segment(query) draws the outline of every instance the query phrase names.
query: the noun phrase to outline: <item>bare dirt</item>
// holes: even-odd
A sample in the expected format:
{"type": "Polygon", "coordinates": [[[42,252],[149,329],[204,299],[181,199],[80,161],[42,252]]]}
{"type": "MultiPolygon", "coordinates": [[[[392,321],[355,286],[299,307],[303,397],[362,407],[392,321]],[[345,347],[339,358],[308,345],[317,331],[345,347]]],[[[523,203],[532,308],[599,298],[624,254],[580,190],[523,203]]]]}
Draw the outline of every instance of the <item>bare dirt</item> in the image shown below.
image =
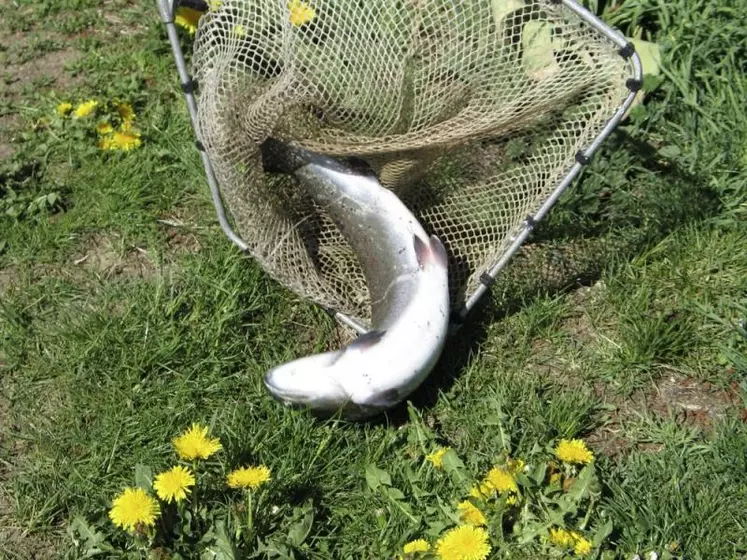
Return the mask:
{"type": "Polygon", "coordinates": [[[5,49],[0,51],[0,105],[6,104],[10,107],[9,112],[0,116],[0,161],[12,157],[14,137],[22,131],[23,121],[19,112],[19,104],[22,93],[28,88],[32,88],[36,91],[51,90],[63,91],[79,82],[80,78],[68,72],[67,66],[77,60],[81,55],[80,51],[68,46],[29,58],[28,52],[34,42],[51,40],[54,44],[65,45],[65,38],[54,33],[39,31],[37,32],[16,32],[6,38],[5,49]]]}
{"type": "Polygon", "coordinates": [[[157,274],[156,266],[149,256],[148,251],[142,248],[133,248],[123,252],[117,248],[113,239],[99,234],[93,234],[81,244],[85,249],[73,259],[72,264],[85,270],[92,272],[102,280],[137,277],[148,279],[157,274]]]}
{"type": "Polygon", "coordinates": [[[716,420],[724,418],[728,414],[740,411],[739,392],[733,387],[725,389],[672,371],[658,379],[652,389],[637,391],[627,398],[622,398],[608,392],[601,383],[596,388],[597,396],[607,403],[615,407],[603,425],[589,435],[588,442],[598,452],[613,456],[623,453],[635,447],[640,450],[656,452],[661,449],[661,445],[654,443],[636,444],[624,436],[626,423],[635,421],[642,416],[650,416],[673,419],[679,424],[686,425],[708,432],[716,420]]]}

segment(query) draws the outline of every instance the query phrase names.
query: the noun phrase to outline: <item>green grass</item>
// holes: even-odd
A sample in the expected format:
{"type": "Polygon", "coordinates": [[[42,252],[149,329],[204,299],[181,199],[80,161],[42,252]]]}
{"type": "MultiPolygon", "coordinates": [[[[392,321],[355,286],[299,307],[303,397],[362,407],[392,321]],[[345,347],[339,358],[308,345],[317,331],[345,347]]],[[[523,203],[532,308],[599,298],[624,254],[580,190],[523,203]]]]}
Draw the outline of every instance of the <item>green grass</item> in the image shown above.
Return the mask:
{"type": "MultiPolygon", "coordinates": [[[[275,482],[266,501],[284,510],[312,498],[315,516],[307,558],[384,558],[422,530],[391,502],[366,490],[364,470],[371,463],[388,469],[396,486],[403,484],[414,433],[427,425],[437,442],[453,447],[472,472],[485,471],[507,445],[516,456],[531,457],[556,437],[584,437],[596,445],[602,489],[601,513],[615,525],[607,546],[622,558],[654,550],[688,558],[737,558],[747,554],[747,428],[743,418],[747,388],[747,116],[744,112],[747,17],[738,2],[693,0],[625,2],[607,17],[625,30],[638,26],[663,48],[665,79],[608,144],[535,235],[583,266],[584,285],[548,287],[522,260],[451,344],[429,382],[412,397],[423,425],[398,409],[387,419],[363,425],[319,420],[280,408],[262,389],[261,374],[273,364],[336,345],[333,322],[317,308],[289,294],[229,244],[217,226],[168,46],[151,2],[112,2],[104,9],[119,18],[112,24],[93,1],[25,2],[4,9],[3,32],[26,32],[27,41],[0,52],[22,63],[66,46],[83,52],[63,74],[77,77],[64,89],[48,86],[0,96],[0,114],[16,119],[12,158],[0,163],[0,287],[10,285],[0,299],[0,523],[22,527],[0,546],[0,556],[29,558],[46,537],[41,557],[74,554],[64,529],[73,515],[99,516],[122,486],[132,482],[136,463],[170,466],[170,440],[193,420],[208,423],[224,442],[223,464],[262,462],[272,467],[275,482]],[[145,143],[139,151],[124,155],[100,153],[89,138],[66,132],[55,123],[33,127],[62,100],[118,97],[134,103],[145,143]],[[704,382],[723,405],[711,416],[686,414],[682,404],[657,400],[657,387],[671,377],[704,382]],[[116,275],[97,263],[122,261],[125,272],[116,275]],[[185,226],[173,227],[157,221],[177,217],[185,226]],[[30,205],[52,193],[54,203],[30,205]]],[[[537,558],[537,548],[507,546],[499,557],[537,558]]],[[[448,482],[436,474],[424,481],[432,492],[448,496],[448,482]]]]}

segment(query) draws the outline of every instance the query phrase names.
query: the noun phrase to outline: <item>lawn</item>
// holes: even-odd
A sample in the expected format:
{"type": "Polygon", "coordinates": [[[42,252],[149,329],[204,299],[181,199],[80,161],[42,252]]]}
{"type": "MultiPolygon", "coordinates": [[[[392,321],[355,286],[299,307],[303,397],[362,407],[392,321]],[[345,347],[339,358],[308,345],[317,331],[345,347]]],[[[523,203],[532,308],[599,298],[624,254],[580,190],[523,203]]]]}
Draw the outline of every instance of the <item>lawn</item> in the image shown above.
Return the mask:
{"type": "Polygon", "coordinates": [[[597,11],[613,24],[662,46],[662,75],[646,82],[647,100],[631,114],[537,231],[486,301],[449,345],[431,377],[406,406],[365,425],[322,420],[280,407],[263,389],[262,373],[282,361],[341,345],[341,332],[323,311],[282,288],[227,241],[217,224],[170,51],[153,2],[144,0],[21,0],[4,6],[0,27],[0,468],[0,558],[83,558],[86,547],[104,536],[117,546],[132,546],[132,540],[105,517],[116,494],[131,485],[175,464],[171,440],[194,422],[209,426],[224,448],[200,467],[202,505],[181,538],[211,548],[202,558],[233,558],[221,543],[247,512],[240,494],[221,487],[223,472],[244,464],[267,464],[273,478],[254,499],[254,529],[241,546],[244,557],[372,559],[393,557],[410,539],[434,540],[452,521],[463,487],[509,455],[536,469],[521,480],[524,503],[490,530],[494,558],[561,558],[566,551],[543,540],[548,528],[566,521],[589,536],[605,535],[591,556],[629,558],[656,552],[659,558],[743,558],[747,553],[747,15],[741,0],[630,0],[597,11]],[[59,103],[92,99],[132,103],[143,144],[129,153],[99,150],[94,132],[55,111],[59,103]],[[581,507],[562,518],[537,516],[545,473],[537,473],[561,438],[583,438],[594,453],[594,484],[578,485],[592,470],[568,472],[569,484],[551,495],[575,494],[581,507]],[[450,448],[440,469],[424,457],[439,447],[450,448]],[[208,521],[216,522],[209,535],[187,534],[208,521]]]}

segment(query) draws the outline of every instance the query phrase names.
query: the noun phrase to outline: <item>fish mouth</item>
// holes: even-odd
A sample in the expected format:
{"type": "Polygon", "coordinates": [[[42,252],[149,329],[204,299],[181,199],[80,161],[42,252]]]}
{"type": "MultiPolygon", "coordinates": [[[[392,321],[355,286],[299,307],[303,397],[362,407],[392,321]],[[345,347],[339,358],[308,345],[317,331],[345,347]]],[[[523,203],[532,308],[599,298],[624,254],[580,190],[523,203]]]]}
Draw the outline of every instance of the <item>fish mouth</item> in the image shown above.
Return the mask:
{"type": "Polygon", "coordinates": [[[272,378],[269,372],[264,378],[264,384],[267,390],[274,399],[287,407],[302,408],[305,406],[296,399],[297,395],[294,395],[278,387],[272,383],[272,378]]]}
{"type": "Polygon", "coordinates": [[[290,391],[286,389],[280,388],[273,384],[271,376],[269,371],[264,380],[264,384],[273,399],[290,409],[310,411],[314,416],[322,418],[329,418],[341,411],[348,411],[350,408],[355,409],[359,408],[349,400],[340,401],[328,400],[323,403],[315,402],[313,398],[307,394],[290,391]]]}

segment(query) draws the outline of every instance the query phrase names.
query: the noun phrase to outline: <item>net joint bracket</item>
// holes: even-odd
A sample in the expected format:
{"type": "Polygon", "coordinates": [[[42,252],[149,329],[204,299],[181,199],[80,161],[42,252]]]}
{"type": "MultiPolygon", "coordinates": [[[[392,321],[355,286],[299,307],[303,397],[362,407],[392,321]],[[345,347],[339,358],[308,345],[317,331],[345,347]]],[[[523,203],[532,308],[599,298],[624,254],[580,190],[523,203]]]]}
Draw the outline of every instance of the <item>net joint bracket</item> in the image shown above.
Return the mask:
{"type": "Polygon", "coordinates": [[[190,78],[190,80],[185,83],[181,83],[181,88],[185,94],[191,94],[195,92],[198,88],[198,83],[196,79],[190,78]]]}
{"type": "Polygon", "coordinates": [[[484,272],[480,275],[479,279],[482,284],[487,288],[489,288],[495,283],[496,279],[492,276],[486,272],[484,272]]]}

